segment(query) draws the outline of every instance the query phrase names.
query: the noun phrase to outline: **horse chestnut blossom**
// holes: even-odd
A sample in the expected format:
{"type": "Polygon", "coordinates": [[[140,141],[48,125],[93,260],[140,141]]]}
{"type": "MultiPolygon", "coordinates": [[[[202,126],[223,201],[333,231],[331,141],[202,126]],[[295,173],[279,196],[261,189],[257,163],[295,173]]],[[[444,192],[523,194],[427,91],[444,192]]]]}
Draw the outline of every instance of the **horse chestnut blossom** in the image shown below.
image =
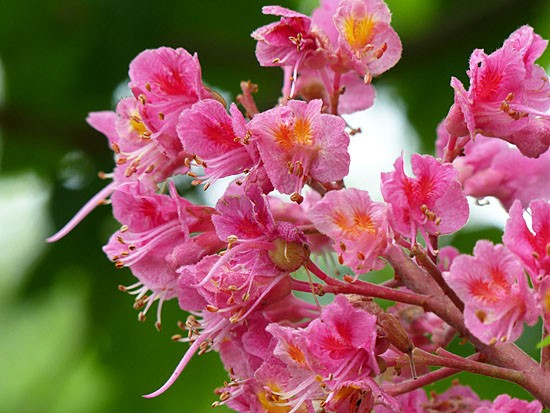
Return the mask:
{"type": "MultiPolygon", "coordinates": [[[[455,383],[442,394],[432,394],[429,400],[424,391],[416,391],[397,397],[401,407],[401,411],[409,413],[442,412],[477,412],[492,405],[488,400],[481,400],[477,394],[469,387],[460,385],[455,383]]],[[[374,411],[377,413],[385,413],[392,411],[382,406],[377,406],[374,411]]],[[[511,399],[515,401],[521,401],[516,399],[511,399]]]]}
{"type": "Polygon", "coordinates": [[[182,111],[178,120],[177,129],[179,138],[186,150],[193,154],[198,163],[204,168],[205,176],[200,179],[205,185],[209,185],[218,179],[228,176],[240,174],[250,170],[258,163],[256,159],[258,157],[251,146],[243,144],[246,134],[246,122],[243,116],[234,103],[230,109],[231,117],[227,112],[223,104],[216,100],[206,99],[198,102],[188,109],[182,111]]]}
{"type": "Polygon", "coordinates": [[[354,405],[361,412],[370,411],[375,404],[389,405],[392,409],[397,409],[397,404],[372,378],[381,372],[375,354],[383,349],[377,344],[376,316],[354,308],[348,300],[342,296],[337,296],[333,303],[325,307],[319,316],[303,329],[295,329],[274,324],[270,324],[267,329],[278,341],[272,353],[289,366],[289,372],[301,379],[299,386],[280,394],[295,402],[320,398],[323,405],[330,411],[345,411],[354,405]]]}
{"type": "Polygon", "coordinates": [[[479,339],[486,344],[494,343],[498,341],[514,341],[522,334],[524,322],[531,325],[535,324],[541,312],[535,302],[534,291],[529,288],[521,263],[518,258],[502,245],[493,246],[489,241],[479,240],[474,249],[474,257],[463,255],[455,258],[445,278],[448,283],[465,303],[464,318],[466,327],[479,339]]]}
{"type": "Polygon", "coordinates": [[[471,56],[468,74],[470,81],[470,87],[467,91],[461,82],[453,76],[451,84],[455,92],[455,103],[451,108],[445,122],[448,132],[455,137],[469,135],[472,140],[476,134],[503,139],[517,146],[524,156],[536,158],[547,150],[550,145],[550,102],[548,98],[550,91],[550,82],[544,70],[533,62],[543,54],[548,42],[535,33],[531,27],[523,26],[510,35],[501,48],[489,55],[482,50],[476,49],[471,56]]]}
{"type": "Polygon", "coordinates": [[[322,103],[319,99],[307,103],[300,101],[292,100],[285,106],[281,106],[256,115],[250,123],[251,139],[258,147],[267,174],[276,189],[285,194],[292,194],[295,199],[301,201],[301,191],[305,184],[312,180],[322,183],[340,180],[344,178],[349,171],[350,156],[347,150],[349,143],[349,137],[345,130],[345,123],[342,118],[333,115],[321,113],[322,103]]]}
{"type": "Polygon", "coordinates": [[[184,249],[186,263],[198,262],[202,257],[215,252],[223,245],[219,242],[212,242],[212,236],[208,237],[208,232],[213,233],[214,229],[211,218],[214,209],[203,206],[197,206],[178,196],[174,186],[170,186],[171,196],[146,191],[139,181],[122,185],[112,194],[113,215],[124,225],[110,239],[103,252],[115,263],[116,268],[130,267],[133,274],[139,281],[128,287],[119,288],[136,296],[136,309],[146,308],[139,313],[139,319],[143,319],[154,301],[159,301],[156,325],[157,329],[161,329],[161,319],[160,315],[163,302],[176,297],[177,268],[184,262],[174,258],[181,255],[180,251],[184,249]],[[204,234],[190,238],[191,232],[204,234]],[[149,291],[153,292],[150,296],[146,295],[149,291]]]}
{"type": "Polygon", "coordinates": [[[261,66],[293,66],[298,67],[302,64],[306,66],[321,66],[324,62],[327,47],[324,43],[328,40],[313,28],[311,18],[303,14],[278,6],[267,6],[262,9],[263,13],[282,17],[280,21],[255,30],[251,35],[257,41],[256,56],[261,66]]]}
{"type": "Polygon", "coordinates": [[[357,273],[383,268],[384,264],[379,257],[385,248],[389,234],[389,226],[386,216],[386,209],[385,204],[371,201],[368,192],[351,188],[344,190],[330,192],[309,211],[309,215],[313,223],[320,231],[334,240],[334,248],[338,253],[339,262],[350,267],[357,273]]]}
{"type": "Polygon", "coordinates": [[[339,34],[338,43],[338,65],[352,69],[367,80],[384,72],[395,65],[400,60],[402,47],[399,37],[390,25],[391,15],[388,6],[381,0],[352,0],[339,2],[333,20],[339,34]]]}
{"type": "Polygon", "coordinates": [[[131,62],[129,72],[130,79],[129,86],[134,96],[139,102],[142,116],[152,128],[153,135],[168,135],[176,138],[176,127],[181,111],[189,107],[201,99],[212,97],[212,93],[204,85],[202,81],[201,68],[196,54],[192,56],[183,48],[174,49],[162,47],[161,48],[142,52],[131,62]]]}
{"type": "Polygon", "coordinates": [[[143,397],[150,398],[169,390],[192,358],[211,351],[218,352],[229,377],[215,392],[220,397],[212,406],[224,405],[238,412],[312,413],[539,412],[550,405],[550,346],[543,346],[538,362],[515,344],[527,325],[543,321],[542,345],[550,335],[550,212],[548,178],[550,88],[547,75],[535,62],[548,44],[529,26],[520,27],[492,54],[476,49],[470,59],[469,90],[453,77],[454,101],[444,122],[438,127],[437,156],[411,154],[412,176],[406,175],[404,154],[395,161],[394,170],[381,173],[382,202],[371,199],[367,191],[345,186],[350,165],[349,145],[357,131],[340,116],[371,107],[376,97],[374,80],[399,62],[403,46],[391,23],[391,13],[383,0],[323,0],[310,16],[279,6],[266,6],[262,12],[281,18],[252,32],[259,64],[282,69],[282,95],[274,99],[273,106],[261,111],[253,98],[258,85],[243,81],[236,102],[226,102],[217,91],[205,86],[198,57],[184,49],[158,48],[142,52],[130,63],[129,97],[120,100],[114,111],[91,112],[87,122],[106,137],[116,158],[113,173],[100,175],[114,180],[88,202],[66,226],[48,240],[55,241],[66,235],[98,204],[111,204],[119,227],[103,249],[116,268],[129,270],[138,281],[120,289],[134,295],[140,322],[158,301],[156,326],[160,331],[163,302],[177,303],[183,319],[173,340],[188,346],[176,368],[161,387],[143,397]],[[470,257],[457,249],[452,236],[466,226],[469,216],[468,197],[496,196],[509,213],[502,245],[479,239],[470,257]],[[480,399],[474,389],[457,383],[438,395],[421,388],[463,371],[509,381],[526,389],[537,401],[518,400],[504,394],[492,401],[480,399]],[[207,189],[220,178],[233,177],[213,207],[188,201],[177,186],[188,178],[207,189]],[[466,357],[445,349],[457,337],[472,344],[466,357]],[[373,282],[372,270],[384,270],[384,283],[373,282]]]}
{"type": "Polygon", "coordinates": [[[465,225],[469,215],[469,210],[466,198],[458,180],[458,173],[452,165],[441,163],[431,156],[423,156],[415,154],[411,158],[412,168],[416,178],[410,178],[404,174],[403,155],[394,162],[395,172],[382,173],[381,180],[381,186],[384,199],[390,206],[389,217],[394,231],[415,243],[417,231],[428,241],[430,235],[450,234],[455,232],[465,225]]]}

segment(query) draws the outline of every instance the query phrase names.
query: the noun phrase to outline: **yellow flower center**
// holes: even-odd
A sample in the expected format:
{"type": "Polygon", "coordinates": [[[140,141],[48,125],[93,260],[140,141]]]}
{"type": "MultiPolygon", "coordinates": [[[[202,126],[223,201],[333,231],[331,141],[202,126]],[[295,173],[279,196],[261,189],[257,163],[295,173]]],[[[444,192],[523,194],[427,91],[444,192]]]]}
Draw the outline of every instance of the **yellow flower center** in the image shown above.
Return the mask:
{"type": "Polygon", "coordinates": [[[138,111],[132,111],[134,112],[130,113],[129,119],[129,123],[132,130],[136,132],[139,136],[142,136],[146,131],[147,133],[147,129],[145,125],[141,119],[141,117],[138,111]]]}
{"type": "Polygon", "coordinates": [[[306,366],[306,360],[305,355],[301,349],[294,345],[290,344],[288,347],[287,352],[290,357],[296,362],[302,366],[306,366]]]}
{"type": "Polygon", "coordinates": [[[364,18],[357,19],[352,16],[348,16],[344,22],[344,37],[353,50],[361,50],[370,44],[374,36],[374,29],[376,22],[373,16],[367,14],[364,18]]]}
{"type": "Polygon", "coordinates": [[[290,406],[280,405],[286,401],[282,399],[275,393],[280,392],[281,389],[276,384],[272,383],[267,383],[261,390],[256,393],[258,399],[260,403],[266,412],[273,413],[287,413],[293,408],[290,406]]]}

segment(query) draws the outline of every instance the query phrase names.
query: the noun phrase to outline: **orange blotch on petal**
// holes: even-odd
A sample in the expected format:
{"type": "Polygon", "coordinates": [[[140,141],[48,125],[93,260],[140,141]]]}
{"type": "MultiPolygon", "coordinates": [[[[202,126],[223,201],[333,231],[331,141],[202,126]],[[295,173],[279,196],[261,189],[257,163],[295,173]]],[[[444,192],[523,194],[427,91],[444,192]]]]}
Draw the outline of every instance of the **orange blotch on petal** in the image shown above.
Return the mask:
{"type": "Polygon", "coordinates": [[[305,366],[306,362],[305,354],[302,351],[302,350],[297,347],[293,345],[289,345],[287,352],[291,359],[303,366],[305,366]]]}
{"type": "Polygon", "coordinates": [[[311,125],[309,119],[298,118],[293,125],[281,124],[278,129],[274,132],[275,142],[285,150],[291,150],[297,146],[308,147],[313,144],[313,133],[311,129],[311,125]]]}
{"type": "Polygon", "coordinates": [[[341,211],[335,211],[333,217],[333,221],[346,236],[356,237],[365,232],[374,233],[376,232],[376,226],[371,217],[365,211],[353,211],[352,215],[342,213],[341,211]]]}

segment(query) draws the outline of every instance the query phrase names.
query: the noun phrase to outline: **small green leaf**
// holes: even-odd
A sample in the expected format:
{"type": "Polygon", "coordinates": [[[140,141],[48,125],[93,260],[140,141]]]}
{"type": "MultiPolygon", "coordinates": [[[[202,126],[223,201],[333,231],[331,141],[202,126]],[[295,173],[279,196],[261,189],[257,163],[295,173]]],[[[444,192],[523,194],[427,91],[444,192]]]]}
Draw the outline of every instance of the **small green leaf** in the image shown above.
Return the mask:
{"type": "Polygon", "coordinates": [[[545,347],[550,345],[550,335],[548,335],[540,342],[535,346],[540,349],[540,348],[545,347]]]}

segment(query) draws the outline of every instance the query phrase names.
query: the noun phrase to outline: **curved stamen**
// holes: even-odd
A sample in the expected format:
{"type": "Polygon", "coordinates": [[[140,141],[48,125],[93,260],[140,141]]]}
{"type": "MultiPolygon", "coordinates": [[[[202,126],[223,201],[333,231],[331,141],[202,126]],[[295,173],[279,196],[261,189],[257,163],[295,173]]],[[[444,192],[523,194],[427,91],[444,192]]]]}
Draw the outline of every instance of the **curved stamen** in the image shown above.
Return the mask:
{"type": "Polygon", "coordinates": [[[209,185],[222,178],[244,172],[245,169],[250,168],[251,160],[248,151],[243,147],[232,150],[217,157],[208,159],[205,159],[206,165],[205,170],[205,174],[197,177],[197,179],[209,185]]]}
{"type": "Polygon", "coordinates": [[[192,343],[188,350],[187,350],[170,377],[158,390],[143,396],[145,398],[154,398],[165,392],[175,382],[191,359],[194,354],[201,348],[201,344],[208,341],[209,339],[212,340],[225,330],[223,325],[227,326],[228,321],[225,319],[221,319],[213,326],[196,338],[192,343]],[[210,332],[216,334],[207,334],[210,332]]]}
{"type": "Polygon", "coordinates": [[[284,272],[281,276],[277,277],[271,282],[269,286],[265,288],[261,295],[260,295],[246,312],[240,317],[238,318],[242,319],[246,318],[261,302],[264,297],[284,278],[288,275],[284,272]]]}
{"type": "Polygon", "coordinates": [[[273,391],[272,392],[278,396],[286,400],[288,400],[296,396],[303,390],[307,388],[316,382],[316,376],[312,376],[307,380],[306,380],[300,384],[300,385],[293,389],[285,392],[281,392],[273,391]]]}
{"type": "Polygon", "coordinates": [[[154,238],[161,233],[164,235],[164,233],[169,231],[173,231],[174,227],[178,227],[180,223],[176,220],[172,220],[158,226],[151,230],[145,231],[138,233],[132,232],[128,238],[126,243],[136,244],[137,243],[144,243],[150,239],[150,238],[154,238]],[[134,238],[135,235],[138,238],[134,238]]]}
{"type": "Polygon", "coordinates": [[[66,235],[73,229],[94,209],[99,205],[102,205],[105,199],[110,196],[119,184],[120,183],[112,182],[101,190],[85,204],[63,228],[56,233],[50,237],[45,240],[50,243],[58,241],[66,235]]]}
{"type": "Polygon", "coordinates": [[[136,248],[135,252],[132,253],[126,257],[117,259],[116,262],[122,264],[127,267],[132,266],[146,256],[151,250],[153,248],[163,241],[169,236],[175,233],[179,232],[179,225],[175,225],[165,232],[153,239],[147,243],[141,246],[136,248]]]}

